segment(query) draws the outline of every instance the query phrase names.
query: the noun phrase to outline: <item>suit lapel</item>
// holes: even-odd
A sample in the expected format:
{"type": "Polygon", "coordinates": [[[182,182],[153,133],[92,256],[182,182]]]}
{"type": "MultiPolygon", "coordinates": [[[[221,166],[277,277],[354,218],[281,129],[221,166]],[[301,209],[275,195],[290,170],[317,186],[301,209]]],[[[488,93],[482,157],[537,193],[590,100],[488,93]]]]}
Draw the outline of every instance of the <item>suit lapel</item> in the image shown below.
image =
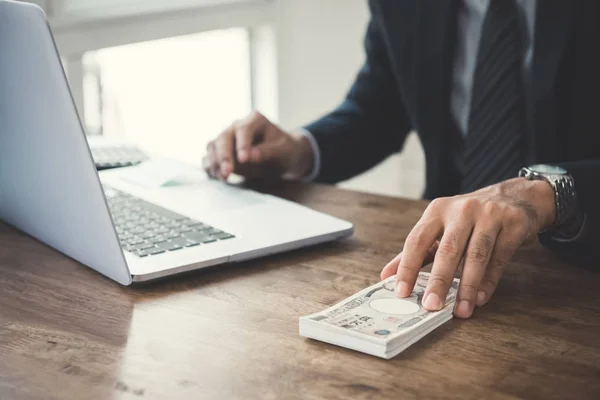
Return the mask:
{"type": "Polygon", "coordinates": [[[553,118],[558,110],[554,110],[555,98],[555,86],[557,72],[574,17],[575,0],[538,0],[537,4],[534,41],[534,52],[531,72],[532,102],[534,130],[530,144],[534,150],[533,159],[540,161],[557,161],[561,154],[559,136],[553,118]]]}

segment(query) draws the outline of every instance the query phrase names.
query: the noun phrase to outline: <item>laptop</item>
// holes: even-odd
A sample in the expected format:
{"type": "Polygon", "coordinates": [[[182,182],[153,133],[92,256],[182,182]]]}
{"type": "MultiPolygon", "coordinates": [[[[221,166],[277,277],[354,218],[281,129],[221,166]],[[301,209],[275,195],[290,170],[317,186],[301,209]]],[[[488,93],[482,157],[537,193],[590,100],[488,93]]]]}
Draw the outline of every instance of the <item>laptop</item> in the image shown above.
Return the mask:
{"type": "Polygon", "coordinates": [[[184,185],[157,188],[137,184],[123,177],[128,168],[97,173],[44,11],[37,6],[19,2],[0,0],[0,218],[14,227],[123,285],[160,278],[195,269],[242,261],[346,237],[353,233],[353,224],[282,199],[203,178],[184,185]]]}

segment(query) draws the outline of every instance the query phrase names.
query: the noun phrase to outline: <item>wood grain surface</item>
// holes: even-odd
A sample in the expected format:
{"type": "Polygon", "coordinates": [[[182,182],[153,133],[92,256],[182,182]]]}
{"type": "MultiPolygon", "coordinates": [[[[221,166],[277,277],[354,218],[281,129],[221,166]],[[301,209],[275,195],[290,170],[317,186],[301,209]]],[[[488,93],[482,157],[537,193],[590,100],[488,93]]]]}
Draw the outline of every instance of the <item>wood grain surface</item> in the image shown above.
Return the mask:
{"type": "Polygon", "coordinates": [[[600,399],[600,274],[558,261],[552,253],[536,245],[521,250],[507,270],[492,302],[466,321],[452,320],[395,358],[387,361],[298,336],[298,317],[321,310],[378,281],[381,267],[401,250],[405,238],[427,203],[357,193],[319,185],[264,183],[255,187],[354,222],[356,229],[353,238],[249,262],[203,270],[140,286],[122,287],[7,226],[0,223],[0,399],[412,399],[600,399]]]}

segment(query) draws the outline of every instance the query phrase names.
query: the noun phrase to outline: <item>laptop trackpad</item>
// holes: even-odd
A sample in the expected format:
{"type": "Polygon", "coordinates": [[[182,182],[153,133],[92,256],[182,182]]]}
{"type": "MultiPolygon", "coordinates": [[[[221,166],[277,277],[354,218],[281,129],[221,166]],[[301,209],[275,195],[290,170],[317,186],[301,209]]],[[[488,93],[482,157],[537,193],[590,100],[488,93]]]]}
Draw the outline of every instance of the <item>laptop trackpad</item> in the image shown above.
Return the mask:
{"type": "Polygon", "coordinates": [[[203,182],[179,188],[170,188],[166,190],[173,196],[172,199],[177,201],[178,206],[199,210],[221,211],[222,210],[232,210],[264,203],[265,201],[264,195],[248,190],[228,185],[219,181],[207,180],[203,182]]]}

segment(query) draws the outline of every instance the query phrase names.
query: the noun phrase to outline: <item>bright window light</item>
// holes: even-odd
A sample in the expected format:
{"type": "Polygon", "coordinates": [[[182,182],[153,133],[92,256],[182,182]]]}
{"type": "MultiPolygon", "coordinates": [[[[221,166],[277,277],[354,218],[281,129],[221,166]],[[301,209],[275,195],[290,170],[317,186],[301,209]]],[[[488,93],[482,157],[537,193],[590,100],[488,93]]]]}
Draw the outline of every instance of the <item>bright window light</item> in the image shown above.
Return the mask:
{"type": "Polygon", "coordinates": [[[85,70],[84,87],[85,108],[84,114],[89,134],[100,133],[109,136],[123,136],[136,142],[146,150],[157,154],[175,158],[199,165],[207,143],[233,121],[246,115],[251,110],[250,44],[246,28],[234,28],[104,49],[87,53],[83,60],[85,70]]]}

